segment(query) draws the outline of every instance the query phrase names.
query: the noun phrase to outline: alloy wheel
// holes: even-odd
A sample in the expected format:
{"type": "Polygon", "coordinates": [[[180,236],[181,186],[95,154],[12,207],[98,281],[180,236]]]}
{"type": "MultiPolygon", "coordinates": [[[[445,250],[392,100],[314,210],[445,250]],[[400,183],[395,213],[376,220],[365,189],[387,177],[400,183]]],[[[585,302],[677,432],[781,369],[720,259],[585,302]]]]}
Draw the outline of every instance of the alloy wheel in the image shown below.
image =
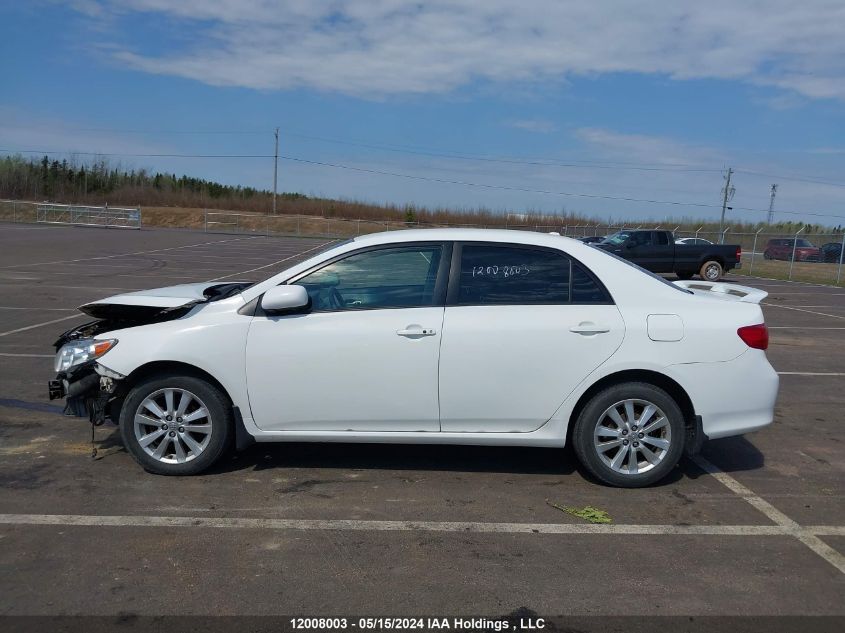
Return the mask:
{"type": "Polygon", "coordinates": [[[165,388],[153,392],[143,400],[135,412],[133,425],[135,437],[141,447],[149,456],[163,463],[173,464],[189,462],[199,456],[208,446],[212,433],[212,422],[208,408],[195,394],[180,388],[165,388]]]}
{"type": "Polygon", "coordinates": [[[594,448],[602,461],[615,472],[625,475],[637,475],[651,470],[663,460],[668,453],[671,442],[671,427],[665,413],[656,405],[646,400],[638,399],[627,399],[616,403],[604,411],[596,423],[593,438],[594,448]]]}

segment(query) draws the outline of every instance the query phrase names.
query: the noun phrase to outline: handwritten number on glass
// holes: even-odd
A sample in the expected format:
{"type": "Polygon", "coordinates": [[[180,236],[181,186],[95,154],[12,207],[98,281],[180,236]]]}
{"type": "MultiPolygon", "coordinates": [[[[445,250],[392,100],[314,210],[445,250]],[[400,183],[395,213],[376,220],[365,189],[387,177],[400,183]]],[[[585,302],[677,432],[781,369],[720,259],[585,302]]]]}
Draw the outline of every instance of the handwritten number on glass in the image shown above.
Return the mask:
{"type": "Polygon", "coordinates": [[[521,265],[505,266],[492,265],[486,266],[473,266],[472,273],[473,278],[479,277],[506,278],[529,275],[530,269],[526,264],[521,265]]]}

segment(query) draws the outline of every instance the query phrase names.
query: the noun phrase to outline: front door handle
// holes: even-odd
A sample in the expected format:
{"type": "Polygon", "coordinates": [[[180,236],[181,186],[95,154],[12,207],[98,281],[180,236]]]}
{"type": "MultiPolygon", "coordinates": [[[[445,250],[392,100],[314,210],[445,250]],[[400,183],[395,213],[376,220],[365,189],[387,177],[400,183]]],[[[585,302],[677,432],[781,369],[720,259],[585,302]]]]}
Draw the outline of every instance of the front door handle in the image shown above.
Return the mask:
{"type": "Polygon", "coordinates": [[[609,332],[610,328],[605,326],[599,325],[592,322],[582,322],[577,325],[570,328],[570,332],[571,332],[587,336],[609,332]]]}
{"type": "Polygon", "coordinates": [[[436,335],[436,330],[431,328],[424,328],[420,325],[412,324],[403,329],[397,330],[396,334],[400,336],[409,337],[413,338],[427,336],[432,336],[436,335]]]}

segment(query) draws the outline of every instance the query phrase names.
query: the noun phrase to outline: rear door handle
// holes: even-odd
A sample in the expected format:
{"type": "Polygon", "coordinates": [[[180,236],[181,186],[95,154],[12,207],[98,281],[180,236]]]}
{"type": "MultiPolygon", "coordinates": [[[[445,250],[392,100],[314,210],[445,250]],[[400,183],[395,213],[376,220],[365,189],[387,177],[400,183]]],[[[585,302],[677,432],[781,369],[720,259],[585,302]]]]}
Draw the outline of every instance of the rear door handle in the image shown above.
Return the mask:
{"type": "Polygon", "coordinates": [[[431,328],[424,328],[418,325],[410,325],[403,329],[397,330],[396,334],[400,336],[409,337],[415,337],[432,336],[436,335],[436,330],[431,328]]]}
{"type": "Polygon", "coordinates": [[[605,333],[609,332],[611,328],[590,322],[582,322],[577,325],[570,328],[570,332],[571,332],[583,335],[591,335],[605,333]]]}

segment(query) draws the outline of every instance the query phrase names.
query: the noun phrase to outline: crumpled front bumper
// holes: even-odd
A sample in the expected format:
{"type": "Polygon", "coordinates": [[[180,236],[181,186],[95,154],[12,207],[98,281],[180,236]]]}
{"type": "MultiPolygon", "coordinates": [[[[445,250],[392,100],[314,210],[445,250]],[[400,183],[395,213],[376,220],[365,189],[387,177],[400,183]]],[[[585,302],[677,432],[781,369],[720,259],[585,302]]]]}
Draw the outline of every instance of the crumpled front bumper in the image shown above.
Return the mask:
{"type": "Polygon", "coordinates": [[[92,361],[67,372],[59,372],[54,380],[48,381],[48,395],[50,400],[65,398],[66,402],[63,413],[68,416],[88,418],[92,424],[99,426],[104,423],[109,415],[109,404],[117,397],[119,390],[119,381],[124,377],[92,361]]]}

